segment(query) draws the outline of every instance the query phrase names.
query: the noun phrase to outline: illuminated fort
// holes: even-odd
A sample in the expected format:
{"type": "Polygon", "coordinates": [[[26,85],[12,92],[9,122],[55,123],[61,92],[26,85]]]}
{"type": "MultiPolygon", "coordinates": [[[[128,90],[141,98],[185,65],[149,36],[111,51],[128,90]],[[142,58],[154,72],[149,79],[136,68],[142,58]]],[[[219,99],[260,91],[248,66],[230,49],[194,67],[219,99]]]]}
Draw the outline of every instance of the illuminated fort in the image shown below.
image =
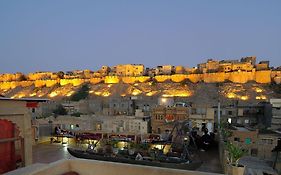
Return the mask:
{"type": "Polygon", "coordinates": [[[250,97],[248,91],[252,91],[256,93],[253,98],[257,100],[264,100],[268,98],[263,85],[273,83],[280,84],[281,80],[281,68],[273,68],[269,66],[269,61],[262,61],[256,64],[256,56],[242,58],[239,60],[224,60],[218,61],[210,59],[207,62],[199,64],[197,67],[189,68],[182,66],[162,65],[155,68],[146,68],[141,64],[134,64],[118,65],[113,67],[103,66],[100,70],[94,71],[88,70],[65,72],[36,72],[25,75],[22,73],[9,74],[11,73],[0,74],[0,94],[4,96],[13,98],[34,97],[58,98],[63,97],[69,97],[75,93],[83,84],[87,84],[90,88],[89,93],[94,96],[100,96],[107,97],[112,95],[129,96],[139,96],[137,95],[151,96],[160,95],[164,97],[187,97],[191,96],[195,93],[196,89],[195,85],[200,83],[211,84],[224,84],[224,86],[218,91],[228,98],[246,100],[250,97]],[[253,84],[251,87],[244,87],[248,82],[253,84]]]}

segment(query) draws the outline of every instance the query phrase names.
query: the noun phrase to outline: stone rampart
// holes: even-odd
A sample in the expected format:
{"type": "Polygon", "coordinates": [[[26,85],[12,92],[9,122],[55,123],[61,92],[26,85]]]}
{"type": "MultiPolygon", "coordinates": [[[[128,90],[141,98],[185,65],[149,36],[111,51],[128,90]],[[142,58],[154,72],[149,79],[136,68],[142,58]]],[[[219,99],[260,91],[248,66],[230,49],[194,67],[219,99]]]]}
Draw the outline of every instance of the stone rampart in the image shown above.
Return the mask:
{"type": "Polygon", "coordinates": [[[224,82],[226,79],[226,75],[228,74],[222,73],[207,73],[203,74],[203,81],[206,83],[211,83],[224,82]]]}
{"type": "Polygon", "coordinates": [[[92,78],[89,80],[91,84],[97,84],[103,81],[103,79],[101,78],[92,78]]]}
{"type": "Polygon", "coordinates": [[[171,80],[174,82],[178,83],[183,81],[186,80],[188,76],[184,74],[174,74],[176,75],[171,75],[171,80]]]}
{"type": "Polygon", "coordinates": [[[120,79],[118,76],[106,76],[104,80],[105,83],[108,84],[115,84],[119,83],[120,79]]]}
{"type": "Polygon", "coordinates": [[[256,71],[255,80],[257,83],[270,83],[271,81],[271,70],[263,70],[261,71],[256,71]]]}
{"type": "Polygon", "coordinates": [[[63,86],[67,85],[68,84],[72,84],[74,86],[78,86],[84,83],[85,81],[85,79],[60,79],[60,85],[63,86]]]}
{"type": "Polygon", "coordinates": [[[122,82],[129,84],[133,84],[137,82],[137,78],[135,77],[122,77],[121,80],[122,78],[122,82]]]}
{"type": "Polygon", "coordinates": [[[159,75],[154,77],[156,81],[161,83],[171,79],[171,76],[169,75],[159,75]]]}
{"type": "Polygon", "coordinates": [[[1,82],[0,85],[0,89],[5,90],[7,90],[15,88],[18,86],[20,86],[20,82],[16,81],[11,81],[9,82],[1,82]]]}
{"type": "Polygon", "coordinates": [[[24,87],[32,86],[34,83],[33,81],[20,81],[19,84],[19,86],[24,87]]]}
{"type": "Polygon", "coordinates": [[[151,78],[148,76],[138,76],[140,77],[136,77],[139,82],[141,83],[149,81],[151,78]]]}
{"type": "MultiPolygon", "coordinates": [[[[124,77],[118,76],[112,76],[98,77],[87,79],[74,78],[72,79],[42,79],[50,75],[50,73],[39,73],[35,74],[29,74],[29,78],[35,80],[21,81],[11,81],[16,78],[19,78],[20,74],[0,74],[0,88],[5,90],[14,88],[18,86],[25,87],[33,85],[38,88],[43,87],[50,87],[54,86],[58,84],[62,86],[69,84],[74,86],[78,86],[86,82],[90,82],[92,84],[97,84],[103,82],[107,84],[115,84],[121,81],[128,84],[141,83],[151,81],[151,77],[147,76],[128,76],[124,77]]],[[[226,72],[207,73],[201,74],[185,74],[163,75],[158,75],[153,78],[158,82],[162,83],[166,81],[171,81],[177,83],[183,82],[187,79],[194,83],[202,82],[209,83],[215,83],[224,82],[228,80],[235,83],[246,83],[250,81],[255,81],[258,83],[269,83],[273,81],[280,84],[281,75],[281,71],[262,70],[260,71],[253,71],[249,72],[245,71],[226,72]]]]}
{"type": "Polygon", "coordinates": [[[226,79],[232,82],[237,83],[247,83],[249,81],[255,80],[255,72],[248,72],[242,71],[240,72],[234,72],[226,73],[226,79]]]}
{"type": "Polygon", "coordinates": [[[194,83],[199,83],[197,82],[203,81],[203,76],[205,75],[201,74],[189,74],[187,77],[190,81],[194,83]]]}
{"type": "Polygon", "coordinates": [[[39,88],[42,87],[46,86],[46,81],[44,80],[35,80],[34,83],[35,87],[39,88]]]}
{"type": "Polygon", "coordinates": [[[57,85],[59,82],[58,78],[57,80],[45,80],[46,83],[46,87],[51,87],[57,85]]]}

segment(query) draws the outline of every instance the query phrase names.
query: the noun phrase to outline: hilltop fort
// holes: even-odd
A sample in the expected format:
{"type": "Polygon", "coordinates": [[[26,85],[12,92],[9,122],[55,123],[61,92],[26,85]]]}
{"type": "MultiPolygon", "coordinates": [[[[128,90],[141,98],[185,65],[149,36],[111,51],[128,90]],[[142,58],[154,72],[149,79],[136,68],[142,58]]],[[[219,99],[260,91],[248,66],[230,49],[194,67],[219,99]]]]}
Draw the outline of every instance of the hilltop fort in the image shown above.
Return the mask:
{"type": "MultiPolygon", "coordinates": [[[[183,87],[174,87],[155,89],[150,86],[156,83],[173,84],[190,82],[194,84],[199,83],[220,83],[229,82],[243,84],[250,82],[254,82],[258,84],[268,84],[272,82],[280,85],[281,79],[281,68],[274,68],[269,66],[269,61],[262,61],[256,64],[256,56],[242,58],[239,60],[223,60],[219,61],[211,59],[204,63],[198,64],[198,67],[189,68],[182,66],[164,65],[153,68],[147,68],[141,64],[133,64],[117,65],[112,67],[106,66],[102,66],[100,70],[95,71],[87,70],[82,70],[63,72],[36,72],[25,75],[22,73],[9,74],[11,73],[0,74],[0,94],[13,98],[32,97],[47,97],[52,98],[59,95],[64,96],[70,96],[76,91],[78,87],[86,83],[95,87],[90,88],[90,92],[98,96],[108,96],[115,93],[109,90],[112,85],[116,84],[128,84],[129,87],[123,92],[118,92],[121,96],[145,94],[147,96],[151,96],[159,94],[159,89],[163,96],[172,96],[187,97],[192,94],[191,88],[187,86],[183,87]],[[141,88],[136,88],[133,85],[139,84],[143,84],[141,88]]],[[[228,97],[237,97],[233,92],[228,93],[228,97]]],[[[246,96],[239,96],[240,99],[246,99],[246,96]]],[[[262,96],[256,98],[266,98],[262,96]]]]}

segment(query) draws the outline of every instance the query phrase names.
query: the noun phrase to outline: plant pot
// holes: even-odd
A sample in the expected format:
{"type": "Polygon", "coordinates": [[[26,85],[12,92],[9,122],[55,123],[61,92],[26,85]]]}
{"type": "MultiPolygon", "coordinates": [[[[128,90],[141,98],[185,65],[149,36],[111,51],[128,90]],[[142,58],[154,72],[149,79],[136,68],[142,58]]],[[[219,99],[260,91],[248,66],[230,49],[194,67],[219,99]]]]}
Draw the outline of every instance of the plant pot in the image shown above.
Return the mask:
{"type": "Polygon", "coordinates": [[[225,163],[224,169],[224,173],[227,175],[232,175],[232,165],[226,164],[225,163]]]}
{"type": "Polygon", "coordinates": [[[244,175],[245,167],[242,167],[232,166],[232,175],[244,175]]]}

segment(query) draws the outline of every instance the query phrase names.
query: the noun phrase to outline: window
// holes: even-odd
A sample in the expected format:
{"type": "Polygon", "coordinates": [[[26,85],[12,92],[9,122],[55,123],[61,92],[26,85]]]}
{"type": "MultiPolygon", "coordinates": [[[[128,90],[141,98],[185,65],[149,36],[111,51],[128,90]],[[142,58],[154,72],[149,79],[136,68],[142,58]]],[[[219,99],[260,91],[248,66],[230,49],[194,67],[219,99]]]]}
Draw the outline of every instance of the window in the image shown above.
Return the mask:
{"type": "Polygon", "coordinates": [[[232,115],[232,111],[228,111],[228,115],[232,115]]]}
{"type": "Polygon", "coordinates": [[[240,138],[235,137],[234,140],[235,141],[240,142],[240,138]]]}

